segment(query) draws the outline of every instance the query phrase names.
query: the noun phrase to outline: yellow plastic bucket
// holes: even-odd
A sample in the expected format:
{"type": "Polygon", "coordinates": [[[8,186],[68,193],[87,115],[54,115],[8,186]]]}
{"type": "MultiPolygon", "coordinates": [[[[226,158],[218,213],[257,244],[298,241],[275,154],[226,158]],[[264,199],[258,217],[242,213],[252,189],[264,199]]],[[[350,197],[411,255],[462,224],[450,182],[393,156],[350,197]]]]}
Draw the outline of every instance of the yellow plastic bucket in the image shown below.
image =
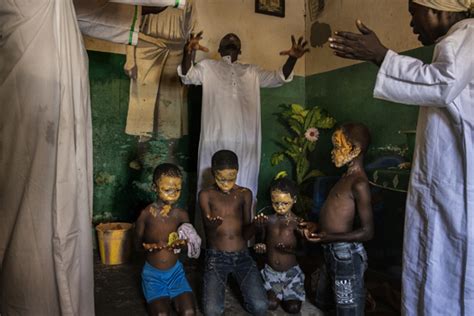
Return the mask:
{"type": "Polygon", "coordinates": [[[101,263],[108,265],[115,265],[125,263],[130,261],[132,250],[132,224],[128,223],[114,222],[116,223],[103,223],[96,226],[101,263]]]}

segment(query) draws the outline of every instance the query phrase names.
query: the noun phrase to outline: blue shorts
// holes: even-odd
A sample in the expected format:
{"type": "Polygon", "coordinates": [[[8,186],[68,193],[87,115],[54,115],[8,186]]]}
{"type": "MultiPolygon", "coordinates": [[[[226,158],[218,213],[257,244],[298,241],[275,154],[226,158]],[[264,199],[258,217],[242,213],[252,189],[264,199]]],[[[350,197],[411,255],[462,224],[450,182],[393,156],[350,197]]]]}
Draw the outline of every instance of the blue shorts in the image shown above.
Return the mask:
{"type": "Polygon", "coordinates": [[[142,289],[147,303],[162,297],[168,297],[173,298],[185,292],[193,292],[187,280],[184,272],[182,263],[178,260],[173,267],[167,270],[161,270],[154,267],[147,262],[145,264],[142,271],[142,289]]]}

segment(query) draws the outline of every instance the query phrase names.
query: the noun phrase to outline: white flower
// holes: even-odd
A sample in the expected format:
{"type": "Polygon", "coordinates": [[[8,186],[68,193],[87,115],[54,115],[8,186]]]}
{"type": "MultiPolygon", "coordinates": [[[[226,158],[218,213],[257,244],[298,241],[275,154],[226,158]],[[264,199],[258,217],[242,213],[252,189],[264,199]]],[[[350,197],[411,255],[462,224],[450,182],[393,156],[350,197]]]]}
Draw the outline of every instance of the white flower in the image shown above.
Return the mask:
{"type": "Polygon", "coordinates": [[[319,131],[317,128],[311,127],[313,128],[308,128],[304,135],[307,140],[311,142],[316,142],[319,138],[319,131]]]}

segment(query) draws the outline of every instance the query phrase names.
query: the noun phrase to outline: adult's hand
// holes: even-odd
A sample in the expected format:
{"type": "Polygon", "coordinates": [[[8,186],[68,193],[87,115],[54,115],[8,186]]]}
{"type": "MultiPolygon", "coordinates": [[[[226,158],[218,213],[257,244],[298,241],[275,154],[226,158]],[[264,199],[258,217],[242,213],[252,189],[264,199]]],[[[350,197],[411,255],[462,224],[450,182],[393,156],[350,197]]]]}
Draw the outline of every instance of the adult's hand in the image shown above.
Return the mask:
{"type": "Polygon", "coordinates": [[[204,52],[209,52],[209,49],[201,45],[200,44],[199,42],[202,38],[203,31],[201,31],[195,35],[194,33],[191,33],[188,41],[185,45],[185,50],[186,50],[188,54],[192,53],[193,51],[200,50],[204,52]]]}
{"type": "Polygon", "coordinates": [[[292,47],[288,50],[280,52],[280,55],[286,55],[290,57],[293,57],[297,59],[302,57],[305,53],[309,52],[309,48],[305,48],[306,44],[307,46],[307,41],[303,41],[303,37],[300,37],[297,43],[294,36],[292,34],[291,39],[292,43],[292,47]]]}
{"type": "Polygon", "coordinates": [[[334,37],[329,38],[330,43],[330,47],[334,50],[334,54],[343,58],[353,59],[366,61],[370,61],[379,66],[382,64],[388,49],[382,44],[375,33],[367,27],[359,20],[357,20],[356,25],[361,34],[343,31],[336,31],[334,37]]]}

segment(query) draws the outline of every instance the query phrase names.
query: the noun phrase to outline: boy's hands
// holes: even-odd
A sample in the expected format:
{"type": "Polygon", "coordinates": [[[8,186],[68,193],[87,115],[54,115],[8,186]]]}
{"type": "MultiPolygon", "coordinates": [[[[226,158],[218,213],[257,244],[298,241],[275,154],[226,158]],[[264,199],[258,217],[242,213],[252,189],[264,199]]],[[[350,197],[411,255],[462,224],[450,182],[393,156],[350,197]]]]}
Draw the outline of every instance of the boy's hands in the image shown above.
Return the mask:
{"type": "Polygon", "coordinates": [[[327,241],[327,235],[325,232],[315,233],[310,233],[309,231],[305,231],[304,233],[304,237],[305,237],[307,241],[314,243],[318,243],[322,242],[327,241]]]}
{"type": "Polygon", "coordinates": [[[282,243],[277,243],[275,247],[278,251],[286,253],[292,253],[294,252],[294,248],[290,246],[286,245],[282,243]]]}
{"type": "Polygon", "coordinates": [[[149,252],[158,252],[162,250],[165,250],[172,251],[176,249],[181,249],[187,246],[187,240],[185,239],[179,239],[175,241],[170,245],[161,245],[158,243],[144,243],[142,244],[144,249],[149,252]]]}
{"type": "Polygon", "coordinates": [[[221,225],[223,221],[223,218],[221,216],[217,216],[213,217],[214,216],[207,215],[206,217],[210,225],[214,227],[217,227],[221,225]]]}
{"type": "Polygon", "coordinates": [[[268,220],[268,216],[265,215],[261,213],[257,215],[254,218],[253,222],[258,228],[262,228],[267,224],[268,220]]]}
{"type": "Polygon", "coordinates": [[[262,254],[266,253],[266,244],[262,243],[257,243],[254,245],[254,249],[257,254],[262,254]]]}
{"type": "Polygon", "coordinates": [[[324,232],[317,232],[318,228],[319,228],[317,223],[311,222],[302,222],[298,224],[298,231],[304,238],[310,242],[316,243],[320,242],[325,241],[327,234],[324,232]]]}
{"type": "Polygon", "coordinates": [[[175,241],[172,244],[167,246],[167,249],[171,251],[175,250],[176,249],[181,249],[187,246],[187,240],[185,239],[179,239],[175,241]]]}
{"type": "Polygon", "coordinates": [[[303,221],[299,223],[298,222],[297,229],[298,227],[298,232],[303,236],[305,236],[305,231],[307,231],[311,233],[315,233],[316,232],[318,228],[318,224],[314,222],[311,222],[303,221]]]}
{"type": "Polygon", "coordinates": [[[204,52],[209,52],[209,49],[205,47],[200,45],[199,42],[202,38],[203,31],[201,31],[195,35],[192,32],[188,41],[185,45],[185,49],[188,54],[192,53],[193,51],[200,50],[204,52]]]}
{"type": "Polygon", "coordinates": [[[145,250],[149,252],[160,251],[167,247],[166,245],[161,245],[158,243],[142,243],[142,245],[145,250]]]}
{"type": "Polygon", "coordinates": [[[308,42],[307,41],[303,41],[303,37],[300,37],[297,43],[294,36],[292,34],[291,39],[292,43],[292,47],[288,50],[280,52],[280,55],[287,55],[296,59],[300,58],[306,53],[310,51],[309,48],[305,48],[308,42]]]}

